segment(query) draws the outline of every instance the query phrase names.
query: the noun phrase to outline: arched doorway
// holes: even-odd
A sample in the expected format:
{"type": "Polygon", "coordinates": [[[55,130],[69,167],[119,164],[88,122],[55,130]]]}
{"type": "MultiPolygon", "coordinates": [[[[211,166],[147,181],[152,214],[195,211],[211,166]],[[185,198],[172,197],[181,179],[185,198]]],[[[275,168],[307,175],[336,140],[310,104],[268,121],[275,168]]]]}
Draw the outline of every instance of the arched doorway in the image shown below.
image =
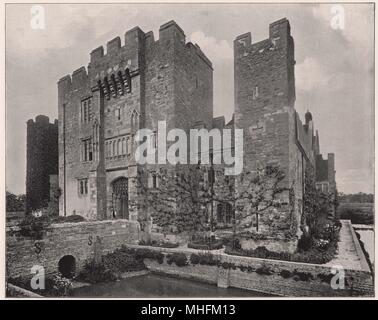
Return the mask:
{"type": "Polygon", "coordinates": [[[71,255],[65,255],[67,256],[63,256],[59,261],[58,266],[58,270],[62,275],[63,277],[67,278],[71,278],[74,276],[76,267],[76,262],[75,258],[71,255]]]}
{"type": "Polygon", "coordinates": [[[113,190],[112,194],[113,216],[114,218],[123,219],[128,219],[129,217],[128,202],[128,179],[124,177],[121,177],[117,179],[112,183],[112,190],[113,190]]]}

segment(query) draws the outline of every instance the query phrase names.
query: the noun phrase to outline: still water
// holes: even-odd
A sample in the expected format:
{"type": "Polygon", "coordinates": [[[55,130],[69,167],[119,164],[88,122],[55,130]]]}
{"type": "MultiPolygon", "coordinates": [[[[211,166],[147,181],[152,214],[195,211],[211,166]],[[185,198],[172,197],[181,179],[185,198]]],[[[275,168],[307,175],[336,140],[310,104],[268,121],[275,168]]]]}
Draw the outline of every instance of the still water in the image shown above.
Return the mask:
{"type": "Polygon", "coordinates": [[[163,298],[174,297],[252,297],[267,296],[261,293],[250,291],[246,291],[233,288],[223,289],[225,288],[219,288],[215,285],[208,284],[189,280],[175,278],[154,274],[149,274],[125,279],[120,281],[95,284],[87,287],[76,288],[73,293],[73,297],[103,297],[146,298],[159,297],[163,298]]]}

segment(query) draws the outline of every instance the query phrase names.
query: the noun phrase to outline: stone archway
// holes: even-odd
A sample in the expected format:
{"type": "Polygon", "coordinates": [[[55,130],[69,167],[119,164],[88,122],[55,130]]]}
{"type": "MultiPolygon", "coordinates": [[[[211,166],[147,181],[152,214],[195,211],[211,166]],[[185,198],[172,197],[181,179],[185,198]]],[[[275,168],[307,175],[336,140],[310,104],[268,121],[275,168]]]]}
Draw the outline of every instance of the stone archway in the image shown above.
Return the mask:
{"type": "Polygon", "coordinates": [[[76,267],[76,259],[71,255],[64,255],[59,261],[58,266],[58,270],[62,275],[63,277],[67,278],[71,278],[74,276],[76,267]]]}
{"type": "Polygon", "coordinates": [[[128,179],[125,177],[121,177],[119,178],[118,178],[112,182],[112,199],[113,213],[113,217],[117,219],[129,219],[128,196],[128,179]]]}

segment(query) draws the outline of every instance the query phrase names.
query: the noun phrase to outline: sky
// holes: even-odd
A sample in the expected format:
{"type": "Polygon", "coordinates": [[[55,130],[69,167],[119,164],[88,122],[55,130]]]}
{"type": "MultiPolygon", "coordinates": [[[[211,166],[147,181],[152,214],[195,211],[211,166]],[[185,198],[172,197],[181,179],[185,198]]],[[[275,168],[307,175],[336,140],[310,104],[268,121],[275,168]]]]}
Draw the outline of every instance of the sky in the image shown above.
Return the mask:
{"type": "Polygon", "coordinates": [[[321,151],[325,156],[330,152],[335,152],[338,190],[345,193],[374,192],[374,4],[343,4],[341,8],[326,4],[119,4],[44,4],[45,22],[44,29],[31,28],[32,4],[6,4],[6,189],[17,194],[25,193],[26,165],[26,122],[40,114],[48,115],[51,121],[57,118],[57,80],[82,66],[88,66],[90,51],[119,35],[122,40],[126,31],[138,25],[144,32],[153,31],[157,40],[159,26],[174,19],[185,32],[187,41],[197,43],[214,64],[214,116],[224,115],[228,121],[234,110],[233,65],[233,41],[237,35],[252,32],[252,43],[268,38],[269,23],[285,17],[289,19],[295,44],[296,109],[303,120],[306,110],[312,111],[315,128],[319,130],[321,151]]]}

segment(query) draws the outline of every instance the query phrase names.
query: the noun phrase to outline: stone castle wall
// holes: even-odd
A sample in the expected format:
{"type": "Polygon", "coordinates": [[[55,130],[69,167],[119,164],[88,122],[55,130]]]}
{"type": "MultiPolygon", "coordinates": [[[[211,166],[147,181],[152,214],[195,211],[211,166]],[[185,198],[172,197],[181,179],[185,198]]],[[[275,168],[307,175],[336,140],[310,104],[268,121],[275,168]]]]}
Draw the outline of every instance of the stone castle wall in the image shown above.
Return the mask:
{"type": "MultiPolygon", "coordinates": [[[[285,179],[282,183],[283,187],[290,188],[292,181],[291,155],[295,134],[292,122],[295,97],[294,76],[294,46],[290,31],[289,21],[282,19],[269,25],[269,38],[257,43],[252,43],[252,35],[248,33],[237,37],[234,42],[235,86],[235,127],[244,129],[244,170],[254,171],[268,164],[278,165],[285,175],[285,179]]],[[[289,192],[282,192],[282,199],[287,209],[276,211],[274,218],[267,214],[262,215],[259,224],[259,233],[270,235],[274,234],[278,238],[285,239],[293,223],[293,215],[289,214],[290,207],[289,200],[289,192]]],[[[243,185],[238,179],[237,184],[241,189],[243,185]]],[[[248,206],[244,206],[243,210],[248,210],[248,206]]]]}
{"type": "MultiPolygon", "coordinates": [[[[141,167],[135,163],[134,154],[136,146],[134,140],[136,130],[142,127],[157,131],[158,121],[167,121],[167,129],[202,127],[209,129],[213,128],[213,71],[211,63],[198,46],[186,41],[184,32],[173,20],[159,27],[159,39],[155,40],[152,32],[145,33],[137,27],[125,33],[124,45],[119,36],[107,43],[106,52],[102,46],[91,52],[88,72],[83,66],[58,82],[59,102],[59,182],[62,193],[60,200],[60,215],[80,214],[90,220],[111,219],[115,214],[115,205],[113,195],[113,183],[120,178],[128,179],[128,218],[135,220],[139,215],[143,196],[134,181],[140,176],[141,167]],[[84,163],[80,157],[82,139],[93,138],[93,159],[84,163]],[[81,124],[80,103],[86,98],[92,98],[91,122],[81,124]],[[89,188],[87,196],[78,194],[78,179],[87,179],[89,188]],[[123,151],[114,155],[115,148],[123,151]]],[[[269,242],[273,237],[284,243],[278,247],[285,248],[287,241],[293,241],[286,246],[292,251],[302,233],[300,226],[303,206],[304,174],[307,165],[315,165],[315,159],[319,151],[319,136],[315,133],[311,114],[306,113],[306,123],[302,124],[295,109],[294,44],[288,20],[282,19],[269,24],[269,38],[257,43],[253,43],[251,33],[240,35],[234,41],[235,114],[230,128],[240,128],[244,130],[244,172],[253,171],[268,164],[278,165],[286,176],[281,186],[287,189],[280,194],[281,207],[260,216],[258,234],[268,237],[269,242]]],[[[248,210],[248,204],[240,203],[235,206],[241,210],[248,210]]],[[[158,169],[157,165],[142,167],[148,171],[158,169]]],[[[240,180],[236,179],[237,188],[244,187],[240,180]]]]}
{"type": "MultiPolygon", "coordinates": [[[[191,254],[205,254],[199,250],[187,249],[173,249],[149,247],[149,249],[163,252],[165,256],[178,252],[186,254],[188,265],[178,267],[175,263],[168,264],[166,258],[162,264],[149,259],[144,260],[146,265],[151,271],[168,275],[215,284],[222,288],[232,287],[255,291],[277,296],[321,297],[374,296],[374,287],[373,278],[367,262],[351,224],[348,222],[344,224],[353,237],[352,245],[357,249],[355,258],[359,263],[344,261],[344,288],[335,289],[331,285],[331,279],[335,274],[333,267],[339,266],[339,263],[330,262],[324,265],[247,257],[228,255],[223,253],[207,251],[206,255],[213,255],[215,259],[219,261],[218,265],[211,266],[198,264],[194,265],[190,261],[191,254]]],[[[140,246],[129,245],[129,247],[140,248],[140,246]]],[[[340,284],[339,280],[334,279],[335,284],[340,284]]]]}
{"type": "Polygon", "coordinates": [[[112,221],[102,221],[58,224],[52,225],[42,240],[35,240],[29,237],[24,237],[20,235],[17,227],[13,227],[7,230],[7,246],[6,251],[7,273],[7,277],[14,278],[20,276],[27,277],[31,275],[31,268],[36,265],[44,267],[46,274],[57,272],[60,259],[65,256],[72,255],[75,259],[77,274],[86,263],[94,257],[95,253],[99,256],[111,252],[125,244],[136,243],[139,238],[139,224],[136,222],[132,222],[124,220],[114,220],[112,221]]]}
{"type": "MultiPolygon", "coordinates": [[[[304,175],[306,165],[315,166],[315,157],[319,150],[318,136],[314,131],[311,113],[306,113],[306,124],[303,125],[294,107],[295,98],[294,57],[294,41],[291,35],[288,19],[282,19],[269,24],[269,38],[253,44],[251,33],[247,33],[239,36],[234,40],[235,90],[235,127],[244,129],[244,171],[254,171],[267,165],[276,165],[284,172],[285,178],[280,185],[287,189],[280,194],[282,205],[280,209],[261,215],[258,233],[268,236],[271,241],[273,236],[277,239],[284,242],[277,247],[292,251],[297,240],[301,235],[302,231],[300,227],[303,207],[304,175]],[[286,243],[291,239],[294,243],[286,243]]],[[[237,187],[242,189],[243,183],[237,179],[237,187]]],[[[242,210],[249,210],[247,205],[241,205],[242,210]]],[[[271,243],[273,249],[278,246],[271,243]]]]}

